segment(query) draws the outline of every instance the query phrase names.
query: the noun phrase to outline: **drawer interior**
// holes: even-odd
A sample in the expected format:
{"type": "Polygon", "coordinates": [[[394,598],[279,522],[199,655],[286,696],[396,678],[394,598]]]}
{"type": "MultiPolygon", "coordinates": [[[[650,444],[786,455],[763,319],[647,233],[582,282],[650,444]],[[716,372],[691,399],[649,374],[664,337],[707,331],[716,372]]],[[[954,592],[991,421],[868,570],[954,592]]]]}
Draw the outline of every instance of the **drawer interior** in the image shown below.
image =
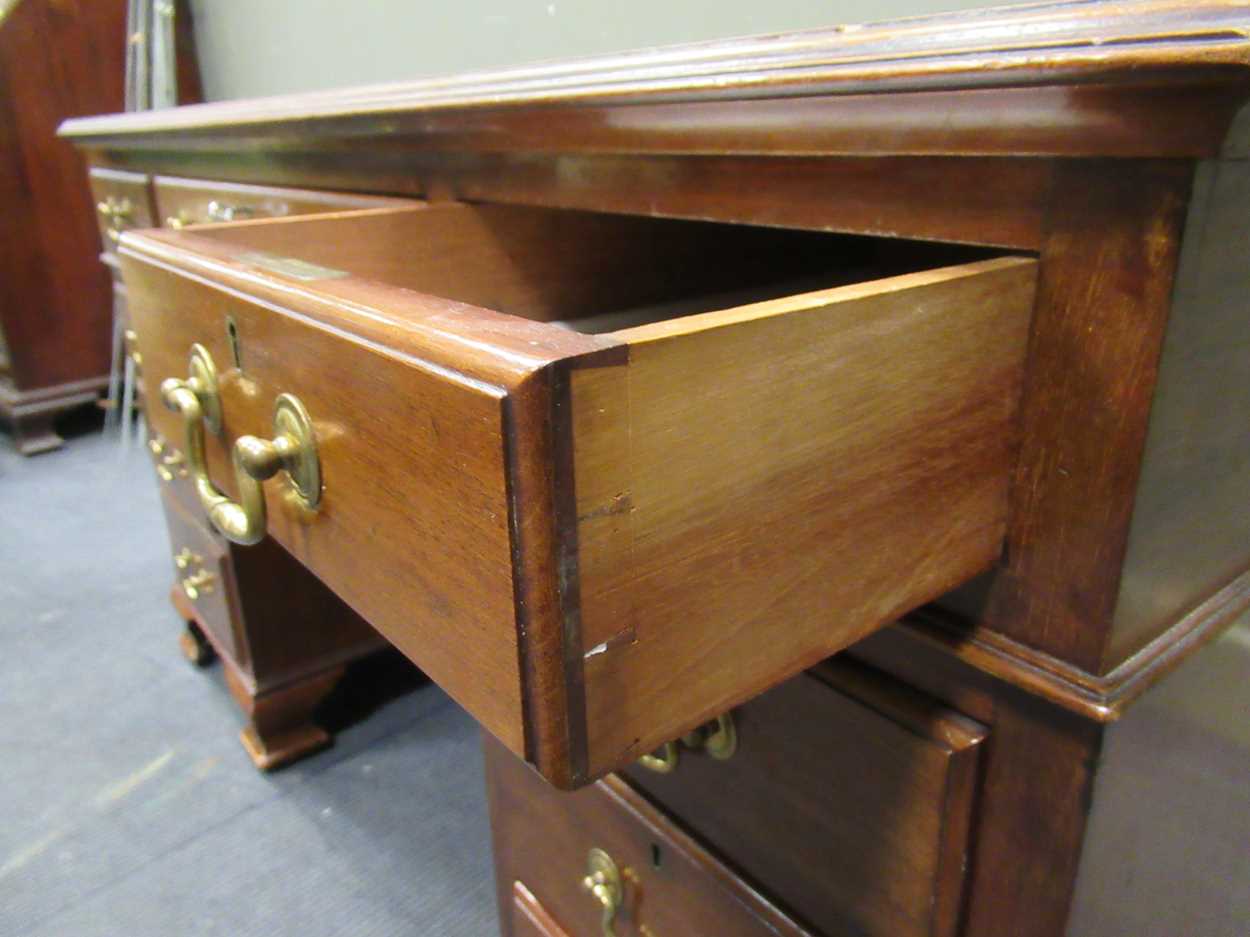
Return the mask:
{"type": "Polygon", "coordinates": [[[371,210],[205,226],[196,235],[236,250],[234,259],[268,273],[326,285],[345,277],[369,280],[587,334],[599,334],[822,289],[993,257],[986,249],[815,232],[517,206],[445,203],[407,208],[371,210]]]}

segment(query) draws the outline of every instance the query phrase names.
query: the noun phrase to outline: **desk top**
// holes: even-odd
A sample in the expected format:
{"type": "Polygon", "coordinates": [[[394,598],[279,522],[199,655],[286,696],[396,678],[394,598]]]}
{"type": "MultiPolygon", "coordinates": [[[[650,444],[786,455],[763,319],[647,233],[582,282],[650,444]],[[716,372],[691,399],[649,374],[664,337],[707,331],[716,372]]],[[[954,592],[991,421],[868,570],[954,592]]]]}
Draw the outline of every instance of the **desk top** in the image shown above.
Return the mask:
{"type": "Polygon", "coordinates": [[[305,147],[381,138],[435,150],[800,154],[1213,156],[1241,146],[1235,118],[1250,91],[1250,2],[1144,0],[1130,3],[1073,2],[989,9],[743,39],[701,43],[402,83],[72,120],[60,131],[84,147],[111,151],[305,147]]]}

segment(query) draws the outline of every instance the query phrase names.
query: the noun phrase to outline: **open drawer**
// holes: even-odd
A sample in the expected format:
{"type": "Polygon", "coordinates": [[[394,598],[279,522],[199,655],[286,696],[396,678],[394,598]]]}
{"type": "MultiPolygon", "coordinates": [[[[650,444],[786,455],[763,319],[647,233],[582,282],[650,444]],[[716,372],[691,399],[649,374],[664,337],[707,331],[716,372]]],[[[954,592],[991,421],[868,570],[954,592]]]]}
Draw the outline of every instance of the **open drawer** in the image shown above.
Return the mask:
{"type": "Polygon", "coordinates": [[[1020,381],[1036,275],[1035,261],[889,240],[530,208],[451,203],[125,234],[122,262],[148,381],[186,377],[193,344],[216,365],[216,403],[201,382],[166,387],[173,410],[151,405],[150,421],[169,440],[201,433],[205,456],[200,488],[220,525],[248,514],[500,738],[560,787],[584,784],[815,663],[992,565],[1002,548],[1020,381]],[[300,416],[286,401],[275,438],[275,400],[296,397],[309,418],[315,452],[295,444],[300,416]],[[266,447],[243,435],[284,440],[266,447]]]}

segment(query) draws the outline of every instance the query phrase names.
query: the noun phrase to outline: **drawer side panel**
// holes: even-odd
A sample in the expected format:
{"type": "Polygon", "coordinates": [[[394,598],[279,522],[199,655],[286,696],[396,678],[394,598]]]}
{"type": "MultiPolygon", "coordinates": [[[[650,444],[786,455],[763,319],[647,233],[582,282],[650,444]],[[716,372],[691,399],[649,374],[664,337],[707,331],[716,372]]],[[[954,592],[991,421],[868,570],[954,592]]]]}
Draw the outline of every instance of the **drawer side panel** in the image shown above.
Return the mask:
{"type": "Polygon", "coordinates": [[[1036,273],[1035,261],[1007,258],[915,274],[617,333],[629,343],[629,363],[596,376],[573,386],[573,408],[589,405],[609,427],[578,442],[578,506],[588,557],[581,584],[590,776],[610,770],[831,654],[992,565],[1001,551],[1017,431],[1015,423],[1036,273]]]}

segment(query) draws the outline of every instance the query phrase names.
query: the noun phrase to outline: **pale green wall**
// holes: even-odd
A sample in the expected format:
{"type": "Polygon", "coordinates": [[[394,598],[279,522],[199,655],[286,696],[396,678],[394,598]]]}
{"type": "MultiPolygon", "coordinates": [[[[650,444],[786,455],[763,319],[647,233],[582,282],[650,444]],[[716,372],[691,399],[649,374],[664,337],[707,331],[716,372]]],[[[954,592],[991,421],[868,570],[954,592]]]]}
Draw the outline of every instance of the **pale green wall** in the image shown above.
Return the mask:
{"type": "Polygon", "coordinates": [[[215,100],[381,82],[681,42],[853,23],[994,4],[969,0],[668,0],[443,0],[437,3],[394,0],[192,0],[206,97],[215,100]]]}

